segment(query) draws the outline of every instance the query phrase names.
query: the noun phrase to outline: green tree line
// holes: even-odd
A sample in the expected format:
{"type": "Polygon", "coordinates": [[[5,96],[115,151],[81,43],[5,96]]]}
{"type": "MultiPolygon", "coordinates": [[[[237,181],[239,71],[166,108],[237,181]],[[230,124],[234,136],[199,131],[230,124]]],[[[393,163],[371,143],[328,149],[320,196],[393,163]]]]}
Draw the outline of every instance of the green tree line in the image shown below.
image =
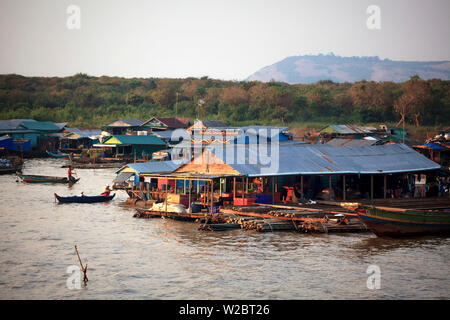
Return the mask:
{"type": "Polygon", "coordinates": [[[204,119],[219,119],[230,125],[258,124],[275,125],[288,125],[295,122],[364,123],[383,122],[400,123],[403,119],[407,124],[437,126],[448,126],[450,122],[450,82],[438,79],[423,80],[416,76],[402,83],[365,81],[350,83],[336,83],[329,80],[320,81],[313,84],[290,84],[272,81],[267,83],[256,81],[225,81],[212,79],[207,77],[178,79],[158,78],[145,78],[95,77],[80,73],[70,77],[27,77],[13,74],[0,76],[0,119],[31,118],[42,121],[67,122],[72,126],[101,126],[118,119],[137,118],[144,121],[154,116],[174,116],[204,119]]]}

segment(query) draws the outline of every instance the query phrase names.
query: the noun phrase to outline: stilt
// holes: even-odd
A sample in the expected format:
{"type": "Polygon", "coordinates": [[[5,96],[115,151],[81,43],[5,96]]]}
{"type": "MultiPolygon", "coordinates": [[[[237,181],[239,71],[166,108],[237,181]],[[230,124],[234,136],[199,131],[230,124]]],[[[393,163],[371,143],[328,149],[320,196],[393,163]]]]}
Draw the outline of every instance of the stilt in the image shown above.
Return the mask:
{"type": "Polygon", "coordinates": [[[274,185],[274,177],[272,177],[272,204],[274,204],[275,200],[274,185]]]}
{"type": "Polygon", "coordinates": [[[373,173],[371,176],[371,182],[370,182],[371,184],[370,188],[371,188],[370,192],[371,194],[371,200],[372,200],[374,199],[373,194],[374,196],[373,191],[373,173]]]}
{"type": "Polygon", "coordinates": [[[329,200],[332,200],[331,192],[332,190],[332,186],[331,175],[329,175],[329,200]]]}
{"type": "Polygon", "coordinates": [[[346,177],[347,176],[343,175],[343,201],[346,201],[346,177]]]}
{"type": "Polygon", "coordinates": [[[245,191],[244,187],[245,179],[246,178],[242,177],[242,205],[244,205],[244,197],[245,193],[244,189],[245,191]]]}
{"type": "Polygon", "coordinates": [[[210,204],[211,202],[210,206],[211,210],[210,209],[211,216],[213,213],[213,181],[211,181],[211,185],[210,190],[211,188],[210,196],[211,200],[210,198],[210,204]]]}
{"type": "Polygon", "coordinates": [[[301,176],[301,198],[304,199],[304,178],[305,177],[301,176]]]}

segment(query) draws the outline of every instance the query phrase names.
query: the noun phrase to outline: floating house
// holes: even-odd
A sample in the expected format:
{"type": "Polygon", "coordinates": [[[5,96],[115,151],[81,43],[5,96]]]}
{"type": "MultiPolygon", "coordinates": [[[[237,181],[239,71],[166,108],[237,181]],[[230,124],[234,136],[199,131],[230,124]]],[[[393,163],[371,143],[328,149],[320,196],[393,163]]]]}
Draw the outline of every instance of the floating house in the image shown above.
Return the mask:
{"type": "Polygon", "coordinates": [[[123,135],[126,133],[138,131],[142,130],[142,127],[143,121],[142,121],[138,119],[121,119],[104,126],[101,129],[113,135],[123,135]]]}
{"type": "MultiPolygon", "coordinates": [[[[294,196],[304,199],[340,200],[385,198],[394,195],[393,190],[398,187],[399,181],[403,185],[413,182],[415,174],[434,172],[442,167],[404,144],[355,147],[336,147],[324,145],[299,145],[291,144],[285,145],[280,143],[274,145],[238,144],[226,146],[211,145],[206,148],[192,160],[172,167],[164,172],[139,172],[139,184],[147,182],[157,188],[150,188],[149,193],[154,192],[153,198],[162,199],[161,192],[188,195],[188,206],[192,199],[201,199],[203,204],[213,205],[214,201],[221,198],[226,203],[238,205],[257,203],[272,203],[280,201],[293,201],[294,196]],[[163,180],[177,186],[176,188],[161,190],[154,181],[163,180]],[[202,189],[200,183],[204,183],[202,189]],[[177,188],[180,184],[183,188],[177,188]]],[[[403,192],[409,192],[405,188],[403,192]]]]}
{"type": "Polygon", "coordinates": [[[63,150],[67,152],[73,151],[85,148],[91,148],[94,144],[98,143],[101,136],[101,130],[97,129],[89,129],[69,128],[65,128],[65,131],[60,138],[60,150],[63,150]]]}
{"type": "Polygon", "coordinates": [[[153,117],[147,121],[142,124],[141,127],[144,127],[153,130],[166,130],[183,129],[187,128],[191,125],[190,120],[189,118],[173,117],[153,117]]]}
{"type": "Polygon", "coordinates": [[[356,139],[362,139],[363,137],[377,135],[384,133],[385,135],[385,132],[381,130],[374,127],[370,127],[355,125],[329,125],[319,131],[319,143],[325,143],[334,138],[338,137],[342,137],[356,139]]]}
{"type": "MultiPolygon", "coordinates": [[[[392,127],[384,125],[381,125],[380,128],[386,133],[389,138],[390,136],[392,140],[402,141],[403,139],[403,128],[399,127],[392,127]]],[[[405,133],[404,136],[405,141],[409,140],[409,133],[407,128],[404,129],[405,133]]]]}
{"type": "Polygon", "coordinates": [[[152,153],[165,149],[166,149],[166,143],[159,138],[153,135],[114,135],[106,138],[102,143],[94,144],[93,147],[104,149],[106,153],[112,154],[116,157],[124,157],[140,159],[145,158],[151,158],[152,153]]]}
{"type": "Polygon", "coordinates": [[[214,128],[223,128],[227,127],[227,125],[221,121],[217,120],[198,120],[198,119],[194,121],[194,124],[186,129],[187,132],[192,135],[195,134],[202,134],[206,133],[209,129],[214,128]]]}
{"type": "MultiPolygon", "coordinates": [[[[61,128],[57,126],[52,122],[42,122],[31,119],[14,119],[10,120],[0,120],[0,136],[8,135],[14,139],[22,142],[25,140],[29,140],[31,149],[45,150],[48,146],[52,146],[57,143],[58,139],[57,137],[51,137],[51,134],[57,133],[61,131],[61,128]]],[[[22,147],[26,147],[27,143],[21,143],[22,147]]]]}

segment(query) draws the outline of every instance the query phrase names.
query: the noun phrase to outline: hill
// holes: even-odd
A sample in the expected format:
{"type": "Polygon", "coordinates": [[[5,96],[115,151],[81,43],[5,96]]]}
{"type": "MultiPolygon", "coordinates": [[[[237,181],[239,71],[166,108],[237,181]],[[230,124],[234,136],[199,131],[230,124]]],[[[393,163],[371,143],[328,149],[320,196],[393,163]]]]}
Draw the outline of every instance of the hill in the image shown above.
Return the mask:
{"type": "Polygon", "coordinates": [[[364,80],[371,81],[388,81],[401,82],[409,80],[411,76],[416,75],[423,79],[431,79],[435,78],[445,80],[450,80],[450,61],[430,61],[426,62],[416,61],[395,61],[387,59],[382,60],[377,57],[341,57],[330,54],[328,55],[313,55],[293,56],[263,68],[251,75],[245,80],[249,81],[256,80],[266,82],[273,80],[293,84],[304,83],[302,84],[314,83],[321,80],[331,80],[335,82],[355,82],[364,80]]]}

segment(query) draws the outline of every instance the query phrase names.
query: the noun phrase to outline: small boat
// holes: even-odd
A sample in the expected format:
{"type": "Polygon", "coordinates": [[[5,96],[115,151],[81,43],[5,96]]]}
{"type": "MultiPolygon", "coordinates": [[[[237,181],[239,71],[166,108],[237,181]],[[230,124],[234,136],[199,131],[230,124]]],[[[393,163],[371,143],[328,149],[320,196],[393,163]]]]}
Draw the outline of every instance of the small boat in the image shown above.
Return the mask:
{"type": "Polygon", "coordinates": [[[52,156],[53,157],[59,157],[57,158],[66,157],[70,157],[70,154],[60,153],[55,153],[48,151],[46,151],[48,155],[52,156]]]}
{"type": "Polygon", "coordinates": [[[24,182],[33,183],[70,183],[74,184],[80,180],[80,178],[75,179],[68,181],[70,180],[66,177],[54,177],[50,176],[30,175],[24,175],[20,173],[17,173],[18,177],[24,182]]]}
{"type": "Polygon", "coordinates": [[[74,196],[64,197],[58,196],[55,192],[54,194],[55,198],[61,203],[93,203],[106,202],[111,200],[114,198],[115,194],[113,194],[109,196],[100,196],[102,195],[96,196],[83,196],[85,195],[79,196],[74,196]]]}
{"type": "Polygon", "coordinates": [[[375,206],[361,206],[355,210],[359,218],[366,226],[370,230],[379,237],[395,237],[440,234],[445,234],[450,233],[450,212],[438,210],[415,210],[395,208],[375,206]]]}

